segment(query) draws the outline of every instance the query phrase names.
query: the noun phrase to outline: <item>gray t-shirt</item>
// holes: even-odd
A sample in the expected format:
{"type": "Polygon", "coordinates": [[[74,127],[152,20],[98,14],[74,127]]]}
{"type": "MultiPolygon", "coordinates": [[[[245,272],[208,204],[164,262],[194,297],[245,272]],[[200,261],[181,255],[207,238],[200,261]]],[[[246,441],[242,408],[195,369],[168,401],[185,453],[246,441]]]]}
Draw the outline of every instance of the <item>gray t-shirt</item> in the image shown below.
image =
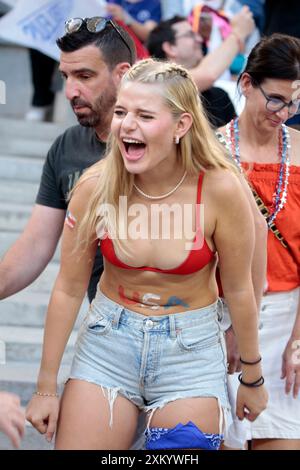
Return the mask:
{"type": "MultiPolygon", "coordinates": [[[[101,159],[104,155],[106,149],[106,145],[98,140],[94,129],[77,125],[68,129],[60,136],[55,140],[48,153],[43,169],[39,190],[36,199],[37,204],[59,209],[66,210],[68,205],[68,194],[78,180],[83,171],[101,159]]],[[[103,262],[100,250],[97,250],[95,262],[88,290],[88,294],[90,302],[94,298],[98,281],[103,270],[103,262]]]]}
{"type": "Polygon", "coordinates": [[[66,210],[68,204],[67,199],[70,191],[78,180],[83,171],[95,163],[102,158],[106,149],[106,145],[98,140],[94,129],[77,125],[68,129],[55,140],[48,153],[43,169],[39,190],[36,199],[36,203],[50,207],[66,210]]]}

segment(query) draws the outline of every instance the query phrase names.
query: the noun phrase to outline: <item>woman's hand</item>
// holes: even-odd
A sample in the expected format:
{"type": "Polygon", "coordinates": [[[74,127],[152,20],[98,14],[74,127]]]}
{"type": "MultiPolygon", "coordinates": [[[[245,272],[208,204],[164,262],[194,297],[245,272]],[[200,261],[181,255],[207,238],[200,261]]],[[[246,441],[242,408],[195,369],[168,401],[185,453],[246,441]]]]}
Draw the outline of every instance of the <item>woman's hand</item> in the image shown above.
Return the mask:
{"type": "Polygon", "coordinates": [[[16,448],[20,446],[20,441],[24,434],[25,422],[24,412],[20,405],[20,400],[18,396],[10,393],[4,392],[0,392],[0,431],[4,432],[10,439],[12,443],[16,448]]]}
{"type": "Polygon", "coordinates": [[[286,379],[285,386],[285,390],[286,394],[289,394],[293,387],[293,397],[297,399],[300,387],[300,340],[297,340],[290,338],[283,353],[282,358],[282,370],[281,379],[286,379]]]}
{"type": "Polygon", "coordinates": [[[51,441],[56,430],[57,423],[59,410],[59,401],[58,397],[47,397],[43,396],[33,395],[33,396],[28,405],[26,411],[26,418],[41,434],[45,434],[48,442],[52,442],[51,441]]]}
{"type": "Polygon", "coordinates": [[[258,387],[248,387],[241,384],[238,390],[237,397],[236,414],[241,421],[245,418],[252,422],[256,419],[261,412],[266,408],[268,400],[268,394],[265,387],[262,385],[258,387]]]}

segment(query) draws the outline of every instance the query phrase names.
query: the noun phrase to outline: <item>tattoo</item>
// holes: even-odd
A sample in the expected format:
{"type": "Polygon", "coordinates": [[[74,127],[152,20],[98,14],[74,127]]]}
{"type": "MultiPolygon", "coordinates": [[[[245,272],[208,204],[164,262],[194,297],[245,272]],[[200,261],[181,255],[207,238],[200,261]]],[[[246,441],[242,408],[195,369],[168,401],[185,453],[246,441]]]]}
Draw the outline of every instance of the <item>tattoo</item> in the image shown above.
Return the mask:
{"type": "Polygon", "coordinates": [[[66,214],[65,221],[65,222],[69,227],[73,229],[74,228],[76,223],[76,219],[71,213],[68,209],[66,214]]]}
{"type": "Polygon", "coordinates": [[[175,296],[171,296],[168,300],[166,306],[165,304],[164,308],[167,309],[171,307],[178,306],[182,306],[186,308],[189,308],[189,305],[181,299],[175,296]]]}
{"type": "Polygon", "coordinates": [[[142,300],[141,307],[150,307],[150,309],[155,310],[159,309],[161,306],[160,304],[153,302],[150,301],[150,299],[154,299],[155,300],[160,301],[161,297],[152,293],[148,293],[143,295],[142,300]]]}
{"type": "Polygon", "coordinates": [[[126,296],[124,287],[120,285],[118,288],[118,293],[120,298],[125,304],[130,305],[139,304],[140,307],[149,308],[152,310],[157,310],[160,308],[168,309],[175,306],[182,306],[189,309],[189,305],[183,300],[175,296],[171,296],[167,301],[166,305],[163,306],[157,302],[161,301],[161,296],[151,293],[147,293],[142,295],[138,292],[134,291],[131,299],[126,296]]]}
{"type": "Polygon", "coordinates": [[[118,292],[120,298],[125,304],[132,305],[140,302],[139,298],[139,294],[138,292],[134,292],[132,298],[132,300],[127,297],[123,286],[119,286],[118,291],[118,292]]]}

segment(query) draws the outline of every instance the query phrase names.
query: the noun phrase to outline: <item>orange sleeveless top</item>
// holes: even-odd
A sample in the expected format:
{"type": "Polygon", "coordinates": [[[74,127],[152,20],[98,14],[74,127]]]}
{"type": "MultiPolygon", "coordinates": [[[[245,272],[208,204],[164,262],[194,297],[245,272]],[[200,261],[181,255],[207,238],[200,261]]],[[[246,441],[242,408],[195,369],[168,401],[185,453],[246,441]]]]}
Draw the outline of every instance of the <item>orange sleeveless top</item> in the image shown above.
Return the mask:
{"type": "MultiPolygon", "coordinates": [[[[288,291],[300,286],[300,167],[291,164],[288,188],[287,201],[283,208],[277,215],[275,222],[276,226],[290,246],[293,256],[289,252],[280,242],[270,230],[268,232],[268,242],[267,249],[268,253],[267,270],[267,292],[288,291]]],[[[273,195],[276,189],[276,184],[279,172],[280,164],[262,163],[250,163],[242,162],[242,165],[249,180],[269,210],[272,205],[273,195]]]]}

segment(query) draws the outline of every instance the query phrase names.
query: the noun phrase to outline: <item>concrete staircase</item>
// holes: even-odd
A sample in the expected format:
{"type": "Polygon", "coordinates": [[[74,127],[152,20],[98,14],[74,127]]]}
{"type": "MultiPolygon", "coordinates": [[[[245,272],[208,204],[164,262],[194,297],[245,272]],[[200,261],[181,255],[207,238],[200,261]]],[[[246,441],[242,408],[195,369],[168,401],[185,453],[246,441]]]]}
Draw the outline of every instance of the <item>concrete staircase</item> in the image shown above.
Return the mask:
{"type": "MultiPolygon", "coordinates": [[[[23,121],[4,118],[0,117],[0,259],[11,244],[16,240],[23,229],[30,215],[38,187],[44,159],[53,140],[64,130],[62,125],[46,123],[27,123],[23,121]]],[[[21,292],[5,300],[0,302],[0,389],[16,393],[20,396],[24,407],[29,400],[34,390],[41,356],[44,319],[51,290],[58,271],[58,252],[44,272],[33,284],[21,292]]],[[[22,444],[22,449],[48,449],[52,447],[31,426],[27,425],[25,438],[22,444]]],[[[60,384],[68,373],[77,331],[73,331],[65,352],[60,373],[60,384]]],[[[0,432],[0,449],[10,449],[11,447],[7,439],[0,432]]],[[[86,304],[82,310],[86,310],[86,304]]]]}

